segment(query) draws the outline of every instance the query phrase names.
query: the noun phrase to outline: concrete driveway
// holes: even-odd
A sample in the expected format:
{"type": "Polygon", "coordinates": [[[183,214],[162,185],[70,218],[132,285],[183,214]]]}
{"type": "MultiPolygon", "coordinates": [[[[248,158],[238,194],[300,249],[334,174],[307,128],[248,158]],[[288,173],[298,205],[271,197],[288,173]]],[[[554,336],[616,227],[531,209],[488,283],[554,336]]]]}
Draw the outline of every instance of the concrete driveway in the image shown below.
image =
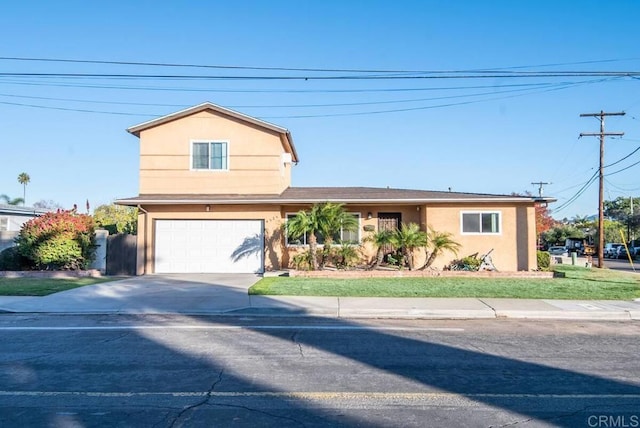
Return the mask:
{"type": "Polygon", "coordinates": [[[15,312],[82,313],[179,313],[199,314],[221,313],[250,307],[248,289],[261,278],[254,274],[172,274],[170,275],[148,275],[82,287],[42,297],[0,297],[0,309],[15,312]]]}

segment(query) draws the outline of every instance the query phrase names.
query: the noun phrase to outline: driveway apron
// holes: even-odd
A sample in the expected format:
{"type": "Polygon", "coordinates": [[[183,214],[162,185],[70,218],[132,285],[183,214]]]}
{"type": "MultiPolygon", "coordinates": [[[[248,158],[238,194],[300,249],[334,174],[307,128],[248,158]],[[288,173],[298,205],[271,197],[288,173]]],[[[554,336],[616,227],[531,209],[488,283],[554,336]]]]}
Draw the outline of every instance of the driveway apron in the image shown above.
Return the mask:
{"type": "Polygon", "coordinates": [[[153,313],[218,314],[250,307],[248,288],[260,279],[259,275],[249,274],[172,274],[170,275],[148,275],[82,287],[42,297],[32,297],[16,298],[4,300],[0,297],[0,309],[13,312],[83,313],[153,313]]]}

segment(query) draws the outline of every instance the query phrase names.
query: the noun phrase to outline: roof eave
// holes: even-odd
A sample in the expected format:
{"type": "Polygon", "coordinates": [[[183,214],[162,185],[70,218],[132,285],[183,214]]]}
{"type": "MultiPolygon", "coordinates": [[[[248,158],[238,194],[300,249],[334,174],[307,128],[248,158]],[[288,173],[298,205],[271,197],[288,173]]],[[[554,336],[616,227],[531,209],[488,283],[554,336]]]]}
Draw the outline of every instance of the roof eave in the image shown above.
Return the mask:
{"type": "Polygon", "coordinates": [[[316,198],[294,199],[267,198],[261,199],[219,199],[209,198],[177,199],[124,199],[116,200],[115,203],[121,205],[135,206],[140,205],[177,205],[210,204],[230,205],[271,204],[289,205],[296,204],[309,204],[329,202],[357,205],[384,204],[401,204],[405,205],[414,204],[434,204],[457,203],[529,203],[536,202],[529,198],[467,198],[445,199],[423,198],[390,199],[380,198],[361,199],[339,198],[316,198]]]}

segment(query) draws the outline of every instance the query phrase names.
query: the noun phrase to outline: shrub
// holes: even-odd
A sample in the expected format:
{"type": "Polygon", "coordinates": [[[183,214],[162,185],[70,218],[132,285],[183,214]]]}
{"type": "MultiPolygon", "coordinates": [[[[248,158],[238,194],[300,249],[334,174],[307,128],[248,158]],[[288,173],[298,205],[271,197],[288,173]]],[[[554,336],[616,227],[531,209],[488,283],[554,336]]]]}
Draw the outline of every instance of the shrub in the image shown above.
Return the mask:
{"type": "Polygon", "coordinates": [[[539,270],[545,270],[543,271],[549,270],[550,266],[550,262],[551,258],[549,253],[544,251],[537,251],[537,265],[539,270]]]}
{"type": "Polygon", "coordinates": [[[19,254],[28,260],[32,267],[39,269],[83,269],[88,267],[95,257],[95,243],[94,222],[90,215],[78,214],[73,211],[59,211],[47,213],[31,220],[24,224],[16,241],[19,254]]]}
{"type": "Polygon", "coordinates": [[[311,270],[312,264],[312,255],[310,251],[304,251],[293,256],[292,263],[295,269],[300,270],[311,270]]]}
{"type": "Polygon", "coordinates": [[[447,270],[455,270],[474,271],[478,271],[481,264],[481,260],[475,256],[468,256],[461,259],[456,259],[452,261],[449,265],[444,268],[447,270]]]}
{"type": "Polygon", "coordinates": [[[352,267],[356,265],[360,258],[358,248],[352,245],[342,243],[339,247],[334,249],[334,255],[336,266],[337,267],[342,269],[352,267]]]}
{"type": "Polygon", "coordinates": [[[0,251],[0,271],[6,270],[7,271],[15,271],[24,270],[28,265],[28,261],[24,257],[20,255],[18,251],[18,247],[14,246],[0,251]]]}

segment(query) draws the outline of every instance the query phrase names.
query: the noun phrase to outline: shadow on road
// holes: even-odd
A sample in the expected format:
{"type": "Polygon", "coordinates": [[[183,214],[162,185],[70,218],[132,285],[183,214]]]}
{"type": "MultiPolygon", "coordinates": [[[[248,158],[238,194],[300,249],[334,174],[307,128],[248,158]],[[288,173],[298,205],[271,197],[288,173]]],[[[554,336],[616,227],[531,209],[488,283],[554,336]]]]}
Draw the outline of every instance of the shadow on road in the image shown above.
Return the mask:
{"type": "MultiPolygon", "coordinates": [[[[321,408],[307,400],[284,394],[278,380],[267,381],[269,367],[265,366],[266,376],[259,380],[225,370],[230,356],[222,357],[185,351],[164,339],[161,332],[154,336],[136,330],[91,332],[88,341],[80,335],[89,334],[74,330],[49,333],[45,341],[36,343],[22,333],[1,331],[2,339],[18,345],[16,354],[4,352],[1,358],[0,380],[5,391],[50,391],[67,392],[80,391],[101,394],[122,393],[122,423],[147,426],[224,426],[248,424],[262,426],[402,426],[402,421],[385,419],[383,414],[376,420],[321,408]],[[162,395],[153,395],[154,404],[140,404],[133,413],[128,407],[151,391],[155,393],[192,392],[179,398],[181,405],[165,403],[162,395]],[[231,396],[215,395],[222,393],[274,393],[270,396],[242,396],[241,404],[231,396]],[[252,400],[269,400],[268,407],[252,408],[252,400]],[[78,338],[72,347],[67,346],[70,333],[78,338]],[[126,352],[127,344],[135,344],[136,353],[126,352]],[[146,371],[147,367],[157,367],[159,371],[146,371]]],[[[586,426],[585,412],[568,405],[564,411],[551,412],[535,408],[529,400],[541,396],[562,400],[573,396],[613,403],[626,396],[640,397],[640,386],[569,370],[456,347],[424,339],[410,338],[379,329],[337,330],[304,330],[295,326],[270,329],[259,328],[259,316],[252,322],[244,321],[243,330],[295,344],[302,352],[306,349],[320,350],[411,382],[418,391],[451,393],[530,419],[544,420],[561,427],[586,426]],[[362,348],[361,343],[375,344],[374,352],[362,348]]],[[[38,412],[25,412],[30,397],[27,393],[11,402],[1,397],[0,425],[10,426],[18,422],[23,426],[37,425],[38,412]]],[[[58,412],[56,405],[40,408],[46,415],[48,425],[57,426],[67,418],[77,426],[100,425],[100,415],[83,411],[84,406],[78,401],[78,413],[71,415],[58,412]]],[[[190,316],[197,323],[237,325],[237,317],[190,316]]],[[[68,413],[70,400],[79,400],[78,396],[62,394],[59,399],[68,413]]],[[[349,385],[336,378],[336,390],[349,392],[349,385]]],[[[305,322],[326,324],[328,319],[308,317],[305,322]]],[[[271,351],[255,348],[255,364],[260,367],[260,353],[271,351]]],[[[292,306],[290,312],[299,316],[300,309],[292,306]]],[[[353,325],[349,321],[339,320],[341,326],[353,325]]],[[[103,400],[113,400],[114,396],[104,395],[103,400]]],[[[291,317],[289,323],[296,324],[298,319],[291,317]]],[[[140,317],[137,323],[145,323],[147,319],[140,317]]]]}

